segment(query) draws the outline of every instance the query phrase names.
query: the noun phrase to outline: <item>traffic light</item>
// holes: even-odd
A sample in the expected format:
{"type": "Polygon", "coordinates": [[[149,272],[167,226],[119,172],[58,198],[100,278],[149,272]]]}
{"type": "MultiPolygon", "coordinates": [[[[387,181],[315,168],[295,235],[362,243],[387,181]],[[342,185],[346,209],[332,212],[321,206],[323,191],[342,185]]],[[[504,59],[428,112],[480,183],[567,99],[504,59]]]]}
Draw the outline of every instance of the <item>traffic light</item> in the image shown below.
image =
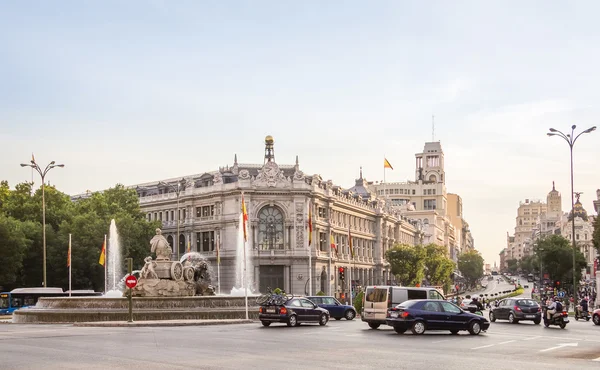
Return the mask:
{"type": "Polygon", "coordinates": [[[339,275],[339,279],[343,281],[344,279],[345,281],[345,271],[344,267],[339,267],[338,270],[339,275]]]}

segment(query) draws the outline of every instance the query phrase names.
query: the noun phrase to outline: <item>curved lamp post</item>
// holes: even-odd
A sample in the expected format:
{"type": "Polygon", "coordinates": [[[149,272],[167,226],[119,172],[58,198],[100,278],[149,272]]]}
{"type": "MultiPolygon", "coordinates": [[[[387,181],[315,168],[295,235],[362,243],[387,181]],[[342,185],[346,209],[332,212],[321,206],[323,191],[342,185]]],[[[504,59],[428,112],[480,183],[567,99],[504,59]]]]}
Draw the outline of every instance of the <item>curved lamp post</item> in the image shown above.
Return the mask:
{"type": "Polygon", "coordinates": [[[176,239],[177,247],[177,261],[179,261],[180,257],[180,243],[179,239],[180,233],[180,220],[179,213],[180,215],[179,203],[180,193],[182,189],[181,185],[183,181],[183,180],[177,182],[177,186],[161,181],[160,180],[159,185],[165,186],[170,188],[171,189],[176,193],[177,201],[177,218],[176,223],[177,221],[177,234],[176,239]]]}
{"type": "Polygon", "coordinates": [[[46,234],[45,211],[45,177],[48,172],[52,169],[56,167],[64,168],[64,164],[55,164],[55,161],[50,162],[43,171],[37,163],[32,153],[32,158],[29,164],[20,164],[21,167],[30,167],[35,170],[40,174],[42,183],[42,210],[43,232],[43,285],[46,289],[47,285],[46,260],[46,234]]]}
{"type": "Polygon", "coordinates": [[[578,297],[576,277],[576,268],[575,264],[576,258],[576,250],[575,227],[574,202],[574,188],[573,173],[574,175],[573,166],[573,148],[578,138],[583,134],[591,133],[596,130],[596,126],[586,129],[575,136],[576,125],[572,125],[570,134],[565,134],[562,132],[553,128],[549,128],[548,136],[558,136],[564,139],[568,143],[570,150],[570,164],[571,192],[572,208],[571,212],[572,218],[572,236],[573,258],[573,294],[578,297]]]}

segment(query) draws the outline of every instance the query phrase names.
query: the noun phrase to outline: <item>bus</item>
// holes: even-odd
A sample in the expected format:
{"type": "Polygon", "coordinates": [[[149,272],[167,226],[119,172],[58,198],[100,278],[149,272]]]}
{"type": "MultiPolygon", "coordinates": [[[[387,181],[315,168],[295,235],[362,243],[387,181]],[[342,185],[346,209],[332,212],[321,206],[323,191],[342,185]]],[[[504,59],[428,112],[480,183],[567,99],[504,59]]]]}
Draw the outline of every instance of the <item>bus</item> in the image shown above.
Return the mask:
{"type": "Polygon", "coordinates": [[[528,274],[527,279],[528,282],[534,282],[534,275],[532,274],[528,274]]]}
{"type": "MultiPolygon", "coordinates": [[[[0,315],[10,315],[16,310],[20,308],[35,306],[39,298],[44,297],[69,297],[69,291],[65,291],[61,288],[18,288],[8,292],[0,292],[0,315]]],[[[101,296],[102,293],[91,290],[71,290],[71,296],[101,296]]]]}

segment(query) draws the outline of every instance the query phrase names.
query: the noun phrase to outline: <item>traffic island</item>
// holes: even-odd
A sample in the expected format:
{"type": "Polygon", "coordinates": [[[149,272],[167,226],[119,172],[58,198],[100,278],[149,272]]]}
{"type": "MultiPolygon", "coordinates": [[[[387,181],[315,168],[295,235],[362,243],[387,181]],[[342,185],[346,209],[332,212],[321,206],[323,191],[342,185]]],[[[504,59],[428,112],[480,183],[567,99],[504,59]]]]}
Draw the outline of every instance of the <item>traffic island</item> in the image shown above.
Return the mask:
{"type": "Polygon", "coordinates": [[[230,320],[171,320],[149,321],[135,321],[131,322],[121,321],[87,322],[82,322],[74,323],[73,326],[80,327],[168,327],[191,326],[225,325],[254,323],[254,320],[236,319],[230,320]]]}

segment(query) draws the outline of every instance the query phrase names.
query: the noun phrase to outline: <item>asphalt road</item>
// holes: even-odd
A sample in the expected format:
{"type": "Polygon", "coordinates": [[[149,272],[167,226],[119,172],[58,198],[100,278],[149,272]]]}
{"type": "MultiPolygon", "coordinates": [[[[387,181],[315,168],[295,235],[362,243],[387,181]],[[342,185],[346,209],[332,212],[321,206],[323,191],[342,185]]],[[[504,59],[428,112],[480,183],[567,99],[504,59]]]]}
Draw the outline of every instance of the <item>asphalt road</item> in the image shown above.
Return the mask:
{"type": "Polygon", "coordinates": [[[499,322],[493,323],[488,332],[473,337],[464,332],[457,336],[443,332],[414,336],[410,334],[399,335],[387,327],[373,330],[359,320],[349,321],[334,321],[323,327],[316,325],[304,325],[294,328],[278,325],[265,328],[258,323],[226,326],[139,328],[94,328],[65,325],[36,325],[6,324],[0,325],[0,369],[176,369],[180,368],[215,369],[415,369],[437,368],[462,370],[469,368],[497,370],[501,368],[524,369],[600,369],[600,328],[588,322],[571,322],[565,330],[526,323],[513,325],[499,322]]]}

